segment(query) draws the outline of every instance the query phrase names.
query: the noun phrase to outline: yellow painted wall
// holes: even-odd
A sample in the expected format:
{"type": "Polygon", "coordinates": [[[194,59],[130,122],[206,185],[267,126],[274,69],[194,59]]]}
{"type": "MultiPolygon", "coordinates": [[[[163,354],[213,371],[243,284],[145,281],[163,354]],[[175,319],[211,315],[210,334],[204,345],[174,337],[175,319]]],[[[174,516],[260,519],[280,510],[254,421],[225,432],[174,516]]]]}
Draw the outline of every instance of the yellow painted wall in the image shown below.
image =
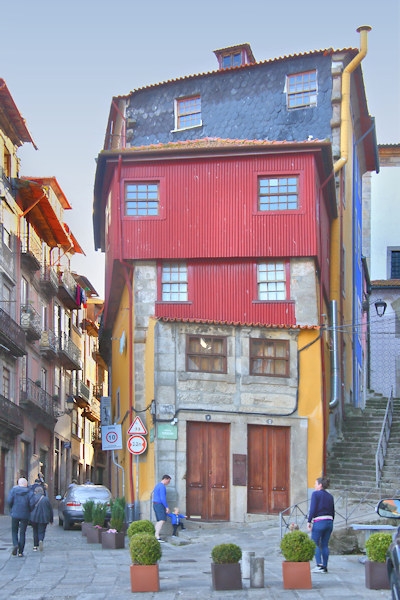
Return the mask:
{"type": "MultiPolygon", "coordinates": [[[[129,464],[131,457],[126,445],[128,437],[127,431],[131,423],[131,419],[129,401],[129,371],[134,366],[130,364],[131,357],[133,359],[129,350],[131,342],[131,337],[129,334],[129,313],[131,309],[129,305],[129,294],[126,285],[121,295],[121,299],[118,312],[117,311],[112,332],[111,390],[112,414],[113,421],[119,416],[117,423],[122,424],[122,442],[123,446],[122,450],[116,451],[118,462],[123,468],[125,473],[125,497],[128,503],[134,502],[130,495],[129,464]],[[117,395],[119,392],[119,415],[117,414],[117,395]],[[121,340],[125,336],[126,343],[123,346],[121,340]]],[[[111,463],[111,486],[113,495],[122,495],[122,477],[121,470],[111,463]],[[117,490],[116,479],[118,473],[119,486],[117,490]]]]}
{"type": "Polygon", "coordinates": [[[316,478],[322,475],[324,449],[323,400],[321,350],[321,342],[319,330],[301,330],[298,339],[299,362],[298,413],[300,417],[308,417],[308,487],[313,487],[316,478]],[[316,341],[308,347],[315,339],[316,341]]]}

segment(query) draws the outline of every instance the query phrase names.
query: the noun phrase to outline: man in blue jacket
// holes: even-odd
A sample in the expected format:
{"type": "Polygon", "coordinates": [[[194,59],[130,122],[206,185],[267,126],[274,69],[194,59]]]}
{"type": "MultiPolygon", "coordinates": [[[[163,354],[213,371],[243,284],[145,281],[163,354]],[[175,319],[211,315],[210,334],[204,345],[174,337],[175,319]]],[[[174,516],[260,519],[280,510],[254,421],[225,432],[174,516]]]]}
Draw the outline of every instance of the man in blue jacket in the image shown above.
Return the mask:
{"type": "Polygon", "coordinates": [[[165,541],[160,539],[160,533],[163,525],[166,520],[166,515],[170,512],[168,506],[166,496],[166,486],[170,483],[171,479],[170,475],[165,474],[162,478],[161,482],[156,485],[153,491],[153,509],[156,516],[155,537],[161,542],[165,541]]]}
{"type": "Polygon", "coordinates": [[[28,486],[28,481],[24,478],[20,478],[17,485],[12,488],[8,495],[7,501],[10,508],[10,512],[12,519],[12,539],[13,547],[12,554],[15,556],[23,557],[23,554],[25,546],[25,536],[30,516],[30,500],[32,493],[28,486]]]}

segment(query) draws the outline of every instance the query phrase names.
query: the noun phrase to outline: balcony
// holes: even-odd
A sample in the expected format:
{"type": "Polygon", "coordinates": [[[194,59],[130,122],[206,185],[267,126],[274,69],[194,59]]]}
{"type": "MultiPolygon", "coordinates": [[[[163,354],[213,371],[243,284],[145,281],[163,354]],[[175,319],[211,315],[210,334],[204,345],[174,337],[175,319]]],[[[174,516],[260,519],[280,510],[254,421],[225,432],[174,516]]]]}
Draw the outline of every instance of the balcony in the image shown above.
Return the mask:
{"type": "Polygon", "coordinates": [[[106,363],[100,350],[100,346],[101,342],[99,338],[94,338],[92,357],[95,362],[105,370],[108,370],[108,367],[106,363]]]}
{"type": "Polygon", "coordinates": [[[78,307],[76,300],[77,286],[76,282],[71,272],[67,271],[59,271],[58,278],[58,298],[69,310],[77,309],[78,307]]]}
{"type": "Polygon", "coordinates": [[[89,407],[85,409],[83,415],[91,421],[94,422],[100,422],[100,402],[97,398],[92,398],[91,402],[89,407]]]}
{"type": "Polygon", "coordinates": [[[55,420],[54,405],[53,397],[40,387],[41,386],[40,385],[28,378],[21,380],[20,395],[20,406],[27,410],[31,414],[46,425],[52,427],[54,427],[55,420]]]}
{"type": "Polygon", "coordinates": [[[48,329],[43,331],[42,332],[39,345],[40,353],[48,360],[54,360],[57,358],[59,345],[58,339],[52,330],[48,329]]]}
{"type": "Polygon", "coordinates": [[[63,333],[59,339],[58,357],[61,363],[66,369],[71,370],[78,370],[82,369],[81,357],[81,353],[79,349],[72,341],[67,334],[63,333]]]}
{"type": "Polygon", "coordinates": [[[47,265],[43,265],[41,270],[40,277],[40,286],[42,291],[46,296],[51,297],[57,295],[59,286],[57,273],[54,267],[47,265]]]}
{"type": "Polygon", "coordinates": [[[12,319],[10,315],[1,308],[0,309],[0,344],[3,349],[8,350],[14,357],[20,357],[27,354],[26,347],[26,338],[24,330],[19,326],[17,322],[12,319]]]}
{"type": "Polygon", "coordinates": [[[4,428],[7,432],[13,436],[16,436],[20,434],[24,431],[24,423],[23,410],[17,405],[6,398],[2,395],[0,395],[0,428],[4,428]]]}
{"type": "Polygon", "coordinates": [[[89,407],[90,403],[90,388],[85,384],[81,381],[79,379],[77,387],[77,394],[75,395],[75,399],[78,406],[82,408],[86,408],[89,407]]]}
{"type": "Polygon", "coordinates": [[[15,236],[7,234],[3,224],[0,224],[0,265],[4,270],[10,277],[11,279],[15,279],[16,270],[15,265],[15,252],[12,251],[15,246],[15,236]],[[8,238],[6,237],[9,236],[9,245],[4,241],[8,238]]]}
{"type": "Polygon", "coordinates": [[[42,254],[42,249],[40,241],[30,233],[28,233],[21,237],[21,261],[24,266],[32,271],[37,271],[41,268],[42,254]]]}
{"type": "Polygon", "coordinates": [[[30,305],[22,305],[21,308],[21,328],[25,331],[28,341],[39,340],[41,337],[42,330],[41,323],[41,318],[38,312],[30,305]]]}

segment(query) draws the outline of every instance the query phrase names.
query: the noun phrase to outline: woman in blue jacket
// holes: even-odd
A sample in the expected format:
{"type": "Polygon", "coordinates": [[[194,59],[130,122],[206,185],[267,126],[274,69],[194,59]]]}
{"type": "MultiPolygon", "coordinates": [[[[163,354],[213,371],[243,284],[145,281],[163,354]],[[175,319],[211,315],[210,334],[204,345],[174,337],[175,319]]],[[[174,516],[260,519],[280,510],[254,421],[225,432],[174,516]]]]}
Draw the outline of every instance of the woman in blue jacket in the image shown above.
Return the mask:
{"type": "Polygon", "coordinates": [[[33,531],[34,544],[33,551],[43,550],[43,544],[48,523],[53,523],[53,510],[49,498],[45,494],[42,486],[38,485],[34,490],[31,501],[31,510],[30,519],[33,531]]]}
{"type": "Polygon", "coordinates": [[[312,572],[327,573],[327,567],[329,555],[329,541],[333,528],[333,522],[335,514],[334,501],[333,496],[326,490],[329,486],[329,479],[322,477],[316,479],[315,486],[315,491],[312,493],[308,518],[308,529],[311,530],[311,538],[316,544],[315,556],[317,565],[312,572]]]}

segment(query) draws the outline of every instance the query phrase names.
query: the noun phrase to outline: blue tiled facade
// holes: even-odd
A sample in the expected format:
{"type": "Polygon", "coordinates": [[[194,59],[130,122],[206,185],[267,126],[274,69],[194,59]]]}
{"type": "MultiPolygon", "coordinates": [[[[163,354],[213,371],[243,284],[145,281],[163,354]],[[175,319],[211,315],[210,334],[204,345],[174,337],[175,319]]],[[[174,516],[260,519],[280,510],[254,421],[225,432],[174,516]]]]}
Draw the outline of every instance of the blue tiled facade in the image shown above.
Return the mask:
{"type": "Polygon", "coordinates": [[[310,55],[291,57],[280,60],[262,63],[237,69],[224,70],[172,81],[134,91],[129,97],[127,117],[134,121],[133,136],[129,140],[129,146],[137,146],[207,138],[276,140],[283,141],[305,141],[311,136],[320,139],[331,139],[332,91],[331,57],[320,52],[310,55]],[[317,69],[318,86],[317,107],[287,110],[285,87],[287,75],[309,71],[317,69]],[[201,95],[201,108],[202,126],[175,131],[174,107],[176,99],[197,94],[201,95]]]}

